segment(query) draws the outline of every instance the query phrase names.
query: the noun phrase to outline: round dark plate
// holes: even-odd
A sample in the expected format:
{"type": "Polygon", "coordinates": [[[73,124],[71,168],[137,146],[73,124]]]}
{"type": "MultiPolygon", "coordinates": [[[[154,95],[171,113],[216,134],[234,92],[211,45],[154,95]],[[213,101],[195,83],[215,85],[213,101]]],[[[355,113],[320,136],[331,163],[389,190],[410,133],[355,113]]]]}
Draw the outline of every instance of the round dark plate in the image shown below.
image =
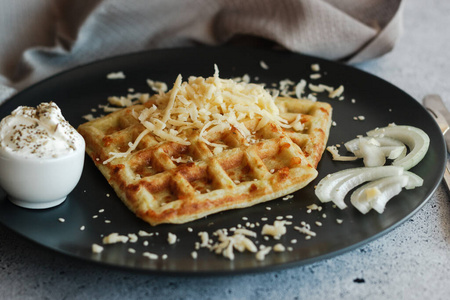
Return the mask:
{"type": "Polygon", "coordinates": [[[329,153],[325,153],[318,167],[319,175],[310,185],[294,194],[294,198],[287,200],[278,199],[249,208],[219,213],[184,225],[164,225],[153,227],[137,218],[122,203],[88,156],[80,183],[61,206],[44,210],[31,210],[18,207],[9,202],[4,191],[0,189],[0,222],[17,233],[52,250],[74,257],[106,265],[130,269],[171,274],[226,274],[270,270],[306,264],[336,255],[360,246],[382,235],[411,217],[432,195],[442,179],[446,155],[443,137],[436,123],[423,107],[410,96],[388,82],[349,66],[312,57],[285,52],[246,48],[202,48],[194,48],[150,51],[117,57],[97,62],[59,74],[26,89],[0,107],[0,118],[5,117],[19,105],[35,106],[41,102],[52,101],[57,103],[68,121],[75,127],[86,121],[82,117],[101,104],[106,104],[108,96],[126,95],[131,87],[137,92],[151,92],[145,79],[165,81],[170,87],[180,72],[185,79],[191,75],[208,77],[214,73],[214,64],[218,65],[222,79],[249,74],[253,82],[266,83],[268,87],[286,78],[296,82],[303,78],[312,83],[322,83],[336,87],[342,84],[345,88],[344,100],[331,99],[324,93],[318,95],[318,100],[330,103],[333,107],[333,120],[337,123],[331,130],[329,145],[345,142],[372,129],[393,123],[420,127],[431,137],[430,149],[423,161],[411,170],[424,179],[424,186],[412,190],[404,191],[389,202],[383,215],[373,211],[364,216],[351,206],[341,211],[330,204],[322,205],[322,211],[308,212],[307,206],[319,202],[314,193],[314,186],[327,174],[350,167],[362,166],[362,162],[333,162],[329,153]],[[211,233],[221,228],[229,228],[240,225],[256,224],[255,231],[259,234],[254,243],[270,246],[281,242],[290,251],[269,253],[264,260],[258,261],[253,253],[235,251],[236,257],[231,261],[204,248],[198,250],[198,258],[193,260],[191,253],[199,241],[198,232],[205,231],[211,233]],[[90,247],[94,243],[101,244],[101,237],[115,231],[121,234],[136,233],[140,230],[156,233],[153,237],[142,237],[135,243],[107,245],[101,254],[93,254],[90,247]],[[279,241],[272,239],[267,240],[260,234],[263,223],[271,224],[279,217],[292,216],[292,226],[288,226],[288,232],[279,241]],[[307,240],[304,235],[294,230],[303,221],[311,225],[317,236],[307,240]],[[311,64],[320,64],[322,79],[310,81],[311,64]],[[107,80],[106,74],[123,71],[127,78],[121,80],[107,80]],[[178,237],[177,243],[169,246],[167,238],[169,231],[178,237]],[[142,256],[145,251],[159,255],[158,259],[152,260],[142,256]],[[261,60],[268,65],[268,70],[261,67],[261,60]],[[354,120],[359,116],[364,116],[366,120],[354,120]],[[342,224],[337,223],[337,219],[343,220],[342,224]],[[136,253],[128,252],[132,247],[136,253]],[[318,220],[323,226],[315,225],[318,220]]]}

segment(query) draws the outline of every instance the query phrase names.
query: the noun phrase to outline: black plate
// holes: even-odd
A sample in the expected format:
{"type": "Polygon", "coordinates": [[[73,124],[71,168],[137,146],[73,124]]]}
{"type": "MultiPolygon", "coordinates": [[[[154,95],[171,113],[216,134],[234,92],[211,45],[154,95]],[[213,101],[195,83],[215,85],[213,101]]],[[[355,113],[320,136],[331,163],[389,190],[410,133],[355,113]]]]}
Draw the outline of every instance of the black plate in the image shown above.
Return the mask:
{"type": "Polygon", "coordinates": [[[430,148],[424,160],[411,170],[425,179],[421,188],[403,192],[389,202],[383,215],[373,212],[363,215],[350,206],[342,211],[334,208],[331,204],[323,205],[323,210],[308,213],[306,206],[318,202],[314,194],[314,185],[327,174],[349,167],[361,166],[361,162],[333,162],[327,152],[318,166],[319,177],[305,188],[295,193],[294,198],[286,201],[279,199],[246,209],[223,212],[185,225],[164,225],[153,228],[135,217],[121,202],[88,157],[83,175],[77,187],[60,206],[42,211],[19,208],[8,201],[5,192],[0,189],[0,222],[17,233],[52,250],[74,257],[107,265],[131,269],[165,273],[216,274],[270,270],[309,263],[348,251],[380,236],[409,218],[430,198],[440,182],[444,173],[445,149],[443,138],[436,123],[417,101],[396,87],[376,77],[351,67],[312,57],[289,53],[243,48],[190,48],[152,51],[111,58],[65,72],[28,88],[0,107],[0,118],[4,117],[19,105],[35,106],[43,101],[56,101],[65,116],[75,127],[84,122],[82,117],[100,104],[105,104],[109,95],[126,95],[131,87],[137,92],[150,92],[145,79],[161,80],[171,85],[180,72],[185,79],[191,75],[208,77],[214,73],[213,65],[218,64],[222,79],[248,74],[258,82],[271,84],[287,78],[297,82],[304,77],[310,82],[311,64],[319,63],[323,77],[317,81],[334,87],[345,85],[344,100],[330,99],[324,94],[318,94],[319,100],[331,103],[334,109],[333,118],[337,125],[331,129],[329,144],[339,144],[371,129],[392,123],[417,126],[427,132],[431,140],[430,148]],[[291,251],[270,254],[262,261],[258,261],[252,253],[237,253],[234,262],[201,248],[195,261],[191,256],[199,231],[212,231],[247,223],[273,223],[277,216],[291,215],[293,224],[298,226],[302,220],[310,224],[318,236],[309,240],[289,226],[287,234],[279,241],[257,238],[256,244],[274,245],[279,242],[291,247],[291,251]],[[92,254],[91,243],[101,243],[101,235],[116,232],[123,234],[136,233],[141,229],[150,232],[159,232],[158,236],[142,238],[136,243],[108,245],[102,254],[92,254]],[[122,70],[127,77],[123,80],[107,80],[105,75],[122,70]],[[172,246],[167,243],[167,232],[175,233],[180,240],[172,246]],[[159,259],[151,260],[141,255],[145,250],[160,255],[159,259]],[[260,66],[262,60],[270,67],[267,71],[260,66]],[[354,120],[354,116],[365,116],[365,121],[354,120]],[[339,226],[335,219],[342,219],[343,223],[339,226]],[[58,222],[58,218],[65,218],[65,223],[58,222]],[[127,252],[129,248],[134,248],[136,253],[127,252]],[[316,221],[322,222],[323,226],[314,225],[316,221]],[[168,258],[162,259],[161,254],[167,254],[168,258]],[[260,221],[264,217],[268,218],[267,222],[260,221]],[[144,240],[149,242],[148,246],[143,245],[144,240]]]}

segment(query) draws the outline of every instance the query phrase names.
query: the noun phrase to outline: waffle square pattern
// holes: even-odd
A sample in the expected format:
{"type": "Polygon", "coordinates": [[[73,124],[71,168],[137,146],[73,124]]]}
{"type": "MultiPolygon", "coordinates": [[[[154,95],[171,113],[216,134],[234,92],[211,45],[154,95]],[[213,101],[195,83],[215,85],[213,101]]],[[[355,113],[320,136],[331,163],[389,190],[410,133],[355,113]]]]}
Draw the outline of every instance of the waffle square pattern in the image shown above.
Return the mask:
{"type": "Polygon", "coordinates": [[[332,110],[330,104],[302,99],[279,97],[270,93],[260,85],[236,82],[230,79],[220,79],[217,70],[213,77],[190,77],[185,83],[179,75],[171,90],[154,95],[144,102],[133,105],[80,125],[78,129],[85,139],[87,152],[122,201],[140,218],[152,225],[164,223],[183,223],[195,220],[220,211],[247,207],[287,195],[308,185],[317,175],[316,168],[325,148],[329,133],[332,110]]]}

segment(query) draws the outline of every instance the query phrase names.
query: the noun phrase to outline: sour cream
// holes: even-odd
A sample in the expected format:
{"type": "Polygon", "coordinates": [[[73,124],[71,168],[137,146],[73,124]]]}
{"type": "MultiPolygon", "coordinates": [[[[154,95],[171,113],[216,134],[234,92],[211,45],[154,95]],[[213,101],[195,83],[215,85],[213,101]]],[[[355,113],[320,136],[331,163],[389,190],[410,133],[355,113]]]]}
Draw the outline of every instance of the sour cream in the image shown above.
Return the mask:
{"type": "Polygon", "coordinates": [[[74,151],[78,148],[83,147],[84,141],[80,134],[65,120],[59,107],[54,102],[42,103],[35,108],[33,107],[21,106],[14,110],[11,115],[4,118],[0,123],[0,147],[7,151],[26,158],[54,158],[66,155],[74,151]]]}
{"type": "Polygon", "coordinates": [[[27,208],[48,208],[61,204],[75,187],[79,181],[83,170],[85,154],[85,143],[83,138],[64,118],[59,107],[54,102],[42,103],[35,108],[23,106],[17,108],[0,122],[0,185],[6,192],[10,201],[19,206],[27,208]]]}

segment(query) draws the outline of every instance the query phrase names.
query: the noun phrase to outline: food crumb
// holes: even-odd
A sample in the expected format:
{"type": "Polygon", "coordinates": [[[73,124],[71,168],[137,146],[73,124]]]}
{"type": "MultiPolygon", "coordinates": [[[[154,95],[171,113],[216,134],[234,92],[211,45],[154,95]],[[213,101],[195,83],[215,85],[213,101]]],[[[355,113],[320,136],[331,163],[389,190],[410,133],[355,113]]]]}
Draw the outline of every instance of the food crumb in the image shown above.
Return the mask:
{"type": "Polygon", "coordinates": [[[113,80],[116,79],[124,79],[126,78],[124,73],[121,71],[117,72],[114,72],[107,74],[107,79],[113,80]]]}
{"type": "Polygon", "coordinates": [[[321,71],[320,70],[320,65],[318,64],[312,64],[311,66],[311,70],[315,72],[321,71]]]}
{"type": "Polygon", "coordinates": [[[142,237],[149,236],[153,236],[153,233],[150,233],[143,230],[140,230],[138,233],[138,235],[142,237]]]}
{"type": "Polygon", "coordinates": [[[119,234],[115,232],[116,233],[112,233],[102,239],[103,244],[113,244],[121,242],[122,243],[127,243],[129,239],[129,237],[128,236],[120,235],[119,234]]]}
{"type": "Polygon", "coordinates": [[[274,244],[273,250],[276,252],[284,252],[286,250],[285,246],[280,243],[279,243],[275,245],[274,244]]]}
{"type": "Polygon", "coordinates": [[[261,232],[262,235],[269,235],[273,237],[274,239],[279,240],[282,236],[286,234],[287,230],[285,226],[286,222],[287,221],[275,221],[273,225],[267,224],[264,225],[261,232]]]}
{"type": "Polygon", "coordinates": [[[132,243],[134,243],[138,241],[138,236],[136,234],[132,233],[130,233],[129,235],[128,233],[129,241],[132,243]]]}
{"type": "Polygon", "coordinates": [[[291,194],[292,195],[288,195],[282,198],[282,200],[286,201],[287,200],[291,199],[295,196],[291,194]]]}
{"type": "Polygon", "coordinates": [[[99,245],[94,243],[93,245],[92,243],[92,252],[97,254],[102,252],[104,249],[103,247],[99,245]]]}
{"type": "Polygon", "coordinates": [[[272,247],[266,247],[260,250],[256,253],[256,259],[260,261],[264,260],[266,255],[272,250],[272,247]]]}
{"type": "Polygon", "coordinates": [[[269,68],[269,67],[265,62],[261,60],[260,63],[261,68],[264,68],[262,69],[268,70],[269,68]]]}
{"type": "Polygon", "coordinates": [[[148,252],[144,252],[143,255],[143,256],[148,258],[152,260],[154,260],[158,259],[158,255],[153,253],[148,252]]]}
{"type": "Polygon", "coordinates": [[[167,240],[170,245],[175,244],[177,240],[177,236],[174,234],[169,232],[168,235],[167,240]]]}

